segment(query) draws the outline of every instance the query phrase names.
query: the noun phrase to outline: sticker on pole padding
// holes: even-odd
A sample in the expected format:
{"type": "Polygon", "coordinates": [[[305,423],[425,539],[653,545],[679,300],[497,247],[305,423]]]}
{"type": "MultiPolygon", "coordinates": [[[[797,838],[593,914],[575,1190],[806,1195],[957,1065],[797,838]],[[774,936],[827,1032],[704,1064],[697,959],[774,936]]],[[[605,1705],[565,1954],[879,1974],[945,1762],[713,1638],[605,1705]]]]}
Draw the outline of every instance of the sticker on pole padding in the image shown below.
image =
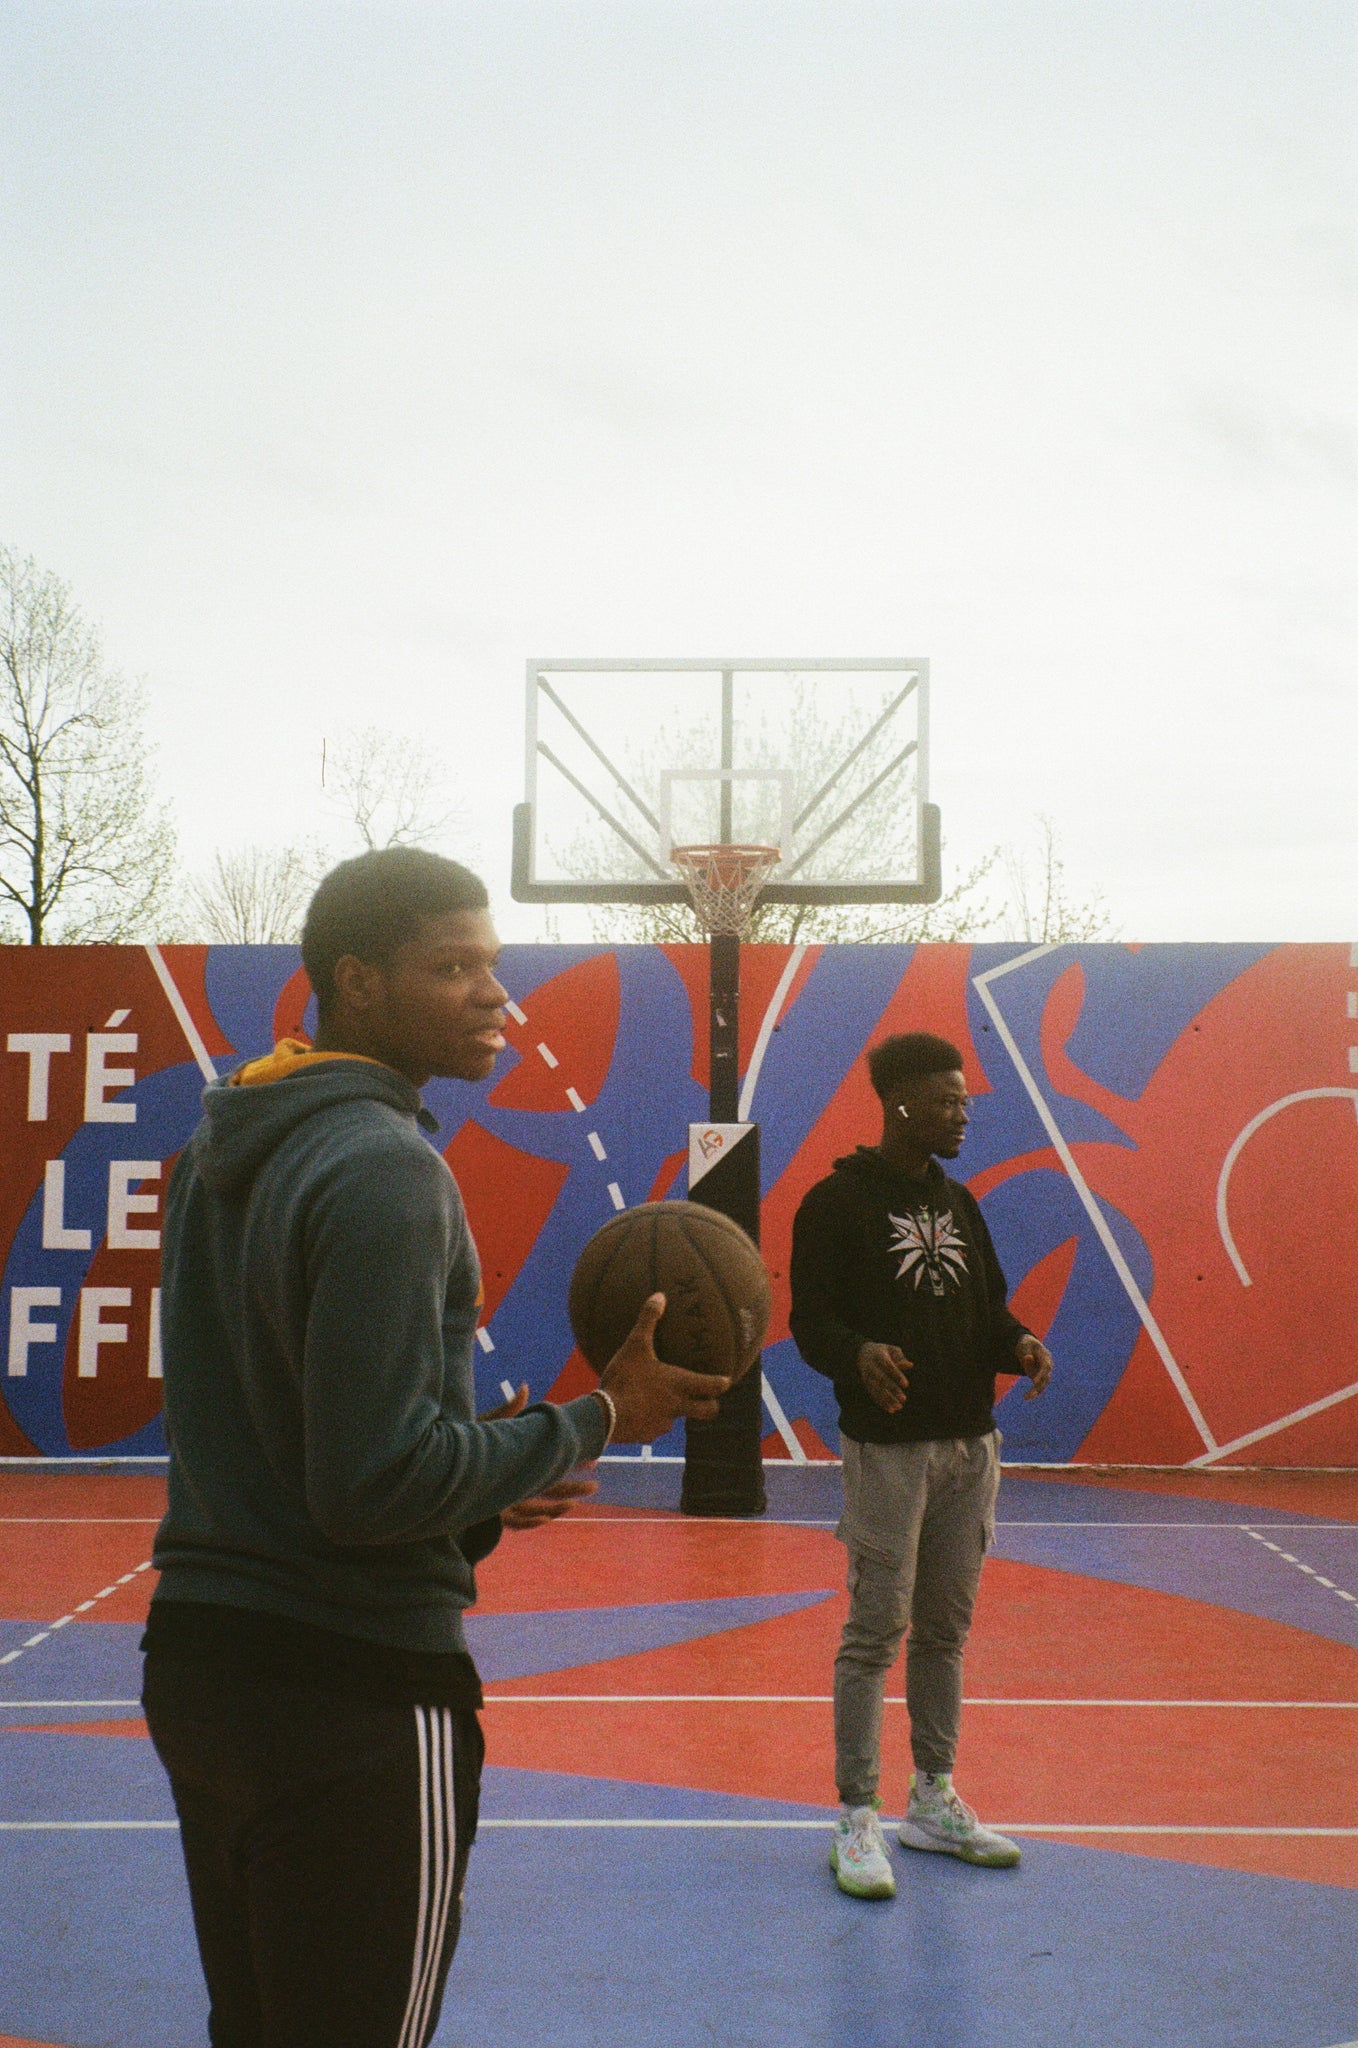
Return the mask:
{"type": "Polygon", "coordinates": [[[719,1123],[706,1122],[689,1124],[688,1186],[690,1191],[723,1160],[729,1157],[739,1143],[756,1127],[750,1122],[719,1123]]]}

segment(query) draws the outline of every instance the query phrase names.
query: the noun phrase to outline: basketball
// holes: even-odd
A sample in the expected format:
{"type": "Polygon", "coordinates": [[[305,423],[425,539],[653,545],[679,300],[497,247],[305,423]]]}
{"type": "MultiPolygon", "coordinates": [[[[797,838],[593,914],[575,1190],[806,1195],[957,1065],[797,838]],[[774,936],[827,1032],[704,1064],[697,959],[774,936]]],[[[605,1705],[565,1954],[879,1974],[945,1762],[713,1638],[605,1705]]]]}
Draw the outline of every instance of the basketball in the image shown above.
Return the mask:
{"type": "Polygon", "coordinates": [[[757,1246],[740,1226],[715,1210],[696,1203],[677,1201],[642,1205],[618,1214],[593,1234],[576,1263],[569,1291],[569,1318],[582,1354],[601,1373],[625,1340],[648,1296],[660,1290],[668,1301],[654,1339],[657,1354],[663,1361],[698,1372],[740,1379],[758,1355],[771,1311],[770,1283],[757,1246]]]}

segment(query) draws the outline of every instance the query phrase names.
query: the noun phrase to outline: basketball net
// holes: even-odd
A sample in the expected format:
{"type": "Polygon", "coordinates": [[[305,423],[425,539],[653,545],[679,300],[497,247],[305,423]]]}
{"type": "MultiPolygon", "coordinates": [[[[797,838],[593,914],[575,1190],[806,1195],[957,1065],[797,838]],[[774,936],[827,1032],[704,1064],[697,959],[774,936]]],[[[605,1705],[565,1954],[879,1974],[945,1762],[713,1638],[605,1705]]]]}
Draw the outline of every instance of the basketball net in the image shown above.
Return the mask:
{"type": "Polygon", "coordinates": [[[760,845],[713,844],[672,847],[670,858],[686,883],[697,918],[709,936],[723,933],[748,938],[758,898],[769,873],[782,859],[778,848],[760,845]]]}

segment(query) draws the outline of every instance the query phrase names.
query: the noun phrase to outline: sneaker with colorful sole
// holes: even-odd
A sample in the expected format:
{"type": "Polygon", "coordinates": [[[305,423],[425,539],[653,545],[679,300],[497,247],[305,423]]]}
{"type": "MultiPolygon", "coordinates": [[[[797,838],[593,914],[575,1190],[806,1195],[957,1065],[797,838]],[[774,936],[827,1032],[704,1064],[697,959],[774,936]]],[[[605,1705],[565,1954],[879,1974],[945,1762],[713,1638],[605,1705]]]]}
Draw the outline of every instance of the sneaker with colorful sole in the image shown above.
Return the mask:
{"type": "Polygon", "coordinates": [[[840,1889],[851,1896],[869,1899],[894,1898],[896,1887],[877,1812],[871,1805],[844,1810],[836,1826],[830,1847],[829,1860],[840,1889]]]}
{"type": "Polygon", "coordinates": [[[970,1863],[986,1867],[1013,1867],[1020,1862],[1021,1850],[1015,1842],[980,1823],[976,1814],[957,1794],[949,1775],[912,1774],[908,1810],[897,1831],[902,1845],[920,1850],[948,1853],[970,1863]]]}

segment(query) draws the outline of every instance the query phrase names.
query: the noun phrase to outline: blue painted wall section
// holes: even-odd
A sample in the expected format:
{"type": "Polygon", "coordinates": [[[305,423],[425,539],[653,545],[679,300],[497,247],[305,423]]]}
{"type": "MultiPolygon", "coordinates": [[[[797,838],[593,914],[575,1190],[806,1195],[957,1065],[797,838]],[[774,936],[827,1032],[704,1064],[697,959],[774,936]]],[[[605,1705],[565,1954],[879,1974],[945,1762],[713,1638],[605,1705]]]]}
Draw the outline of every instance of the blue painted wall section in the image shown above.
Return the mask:
{"type": "MultiPolygon", "coordinates": [[[[1347,1221],[1358,1202],[1358,1025],[1348,1021],[1358,984],[1353,948],[1240,946],[1013,946],[809,948],[766,1045],[756,1091],[776,1305],[764,1370],[781,1407],[811,1457],[837,1452],[834,1392],[797,1357],[778,1290],[794,1203],[842,1151],[875,1138],[862,1054],[884,1028],[929,1028],[957,1038],[975,1064],[973,1122],[959,1169],[978,1192],[1008,1277],[1056,1351],[1062,1369],[1041,1403],[1006,1394],[999,1409],[1010,1457],[1178,1462],[1259,1431],[1260,1397],[1239,1360],[1268,1357],[1295,1303],[1253,1276],[1248,1297],[1223,1248],[1215,1207],[1216,1178],[1231,1143],[1271,1106],[1296,1100],[1325,1108],[1271,1121],[1231,1184],[1240,1231],[1251,1228],[1251,1171],[1324,1173],[1307,1224],[1326,1250],[1328,1295],[1315,1307],[1312,1381],[1292,1401],[1312,1419],[1263,1415],[1277,1462],[1348,1464],[1358,1458],[1358,1404],[1344,1396],[1358,1348],[1358,1266],[1347,1221]],[[1144,1333],[1155,1316],[1208,1423],[1203,1437],[1144,1333]],[[1183,1168],[1184,1214],[1166,1223],[1165,1186],[1183,1168]]],[[[668,1170],[706,1110],[700,982],[668,949],[531,946],[507,948],[501,972],[519,1014],[498,1072],[481,1087],[435,1081],[426,1092],[443,1150],[478,1130],[495,1173],[465,1191],[473,1216],[512,1215],[525,1187],[559,1183],[489,1315],[476,1365],[484,1406],[498,1401],[506,1378],[541,1399],[577,1371],[564,1303],[577,1252],[617,1205],[685,1188],[668,1170]],[[617,990],[616,1029],[599,1004],[564,1000],[561,992],[602,963],[617,990]],[[550,1009],[556,1091],[535,1088],[538,1007],[550,1009]],[[572,1062],[598,1077],[585,1105],[567,1095],[572,1062]]],[[[140,1455],[164,1448],[149,1366],[148,1307],[157,1256],[135,1254],[137,1300],[127,1341],[101,1349],[94,1375],[77,1374],[72,1329],[83,1291],[122,1281],[101,1238],[110,1162],[136,1156],[170,1163],[193,1130],[202,1075],[178,1018],[138,949],[105,948],[0,960],[6,1015],[20,1027],[81,1039],[116,1014],[139,973],[141,1051],[134,1085],[113,1097],[135,1107],[135,1131],[113,1122],[28,1118],[25,1057],[8,1052],[0,1124],[10,1166],[0,1317],[13,1330],[27,1289],[56,1290],[55,1335],[18,1348],[0,1382],[0,1453],[140,1455]],[[89,1250],[43,1245],[43,1174],[53,1159],[65,1165],[65,1225],[91,1231],[89,1250]]],[[[295,947],[165,948],[165,963],[220,1072],[268,1049],[277,1032],[315,1021],[295,947]]],[[[770,949],[751,983],[771,991],[788,949],[770,949]]],[[[746,1056],[762,1018],[746,1016],[746,1056]]],[[[681,1430],[656,1449],[679,1453],[681,1430]]]]}

